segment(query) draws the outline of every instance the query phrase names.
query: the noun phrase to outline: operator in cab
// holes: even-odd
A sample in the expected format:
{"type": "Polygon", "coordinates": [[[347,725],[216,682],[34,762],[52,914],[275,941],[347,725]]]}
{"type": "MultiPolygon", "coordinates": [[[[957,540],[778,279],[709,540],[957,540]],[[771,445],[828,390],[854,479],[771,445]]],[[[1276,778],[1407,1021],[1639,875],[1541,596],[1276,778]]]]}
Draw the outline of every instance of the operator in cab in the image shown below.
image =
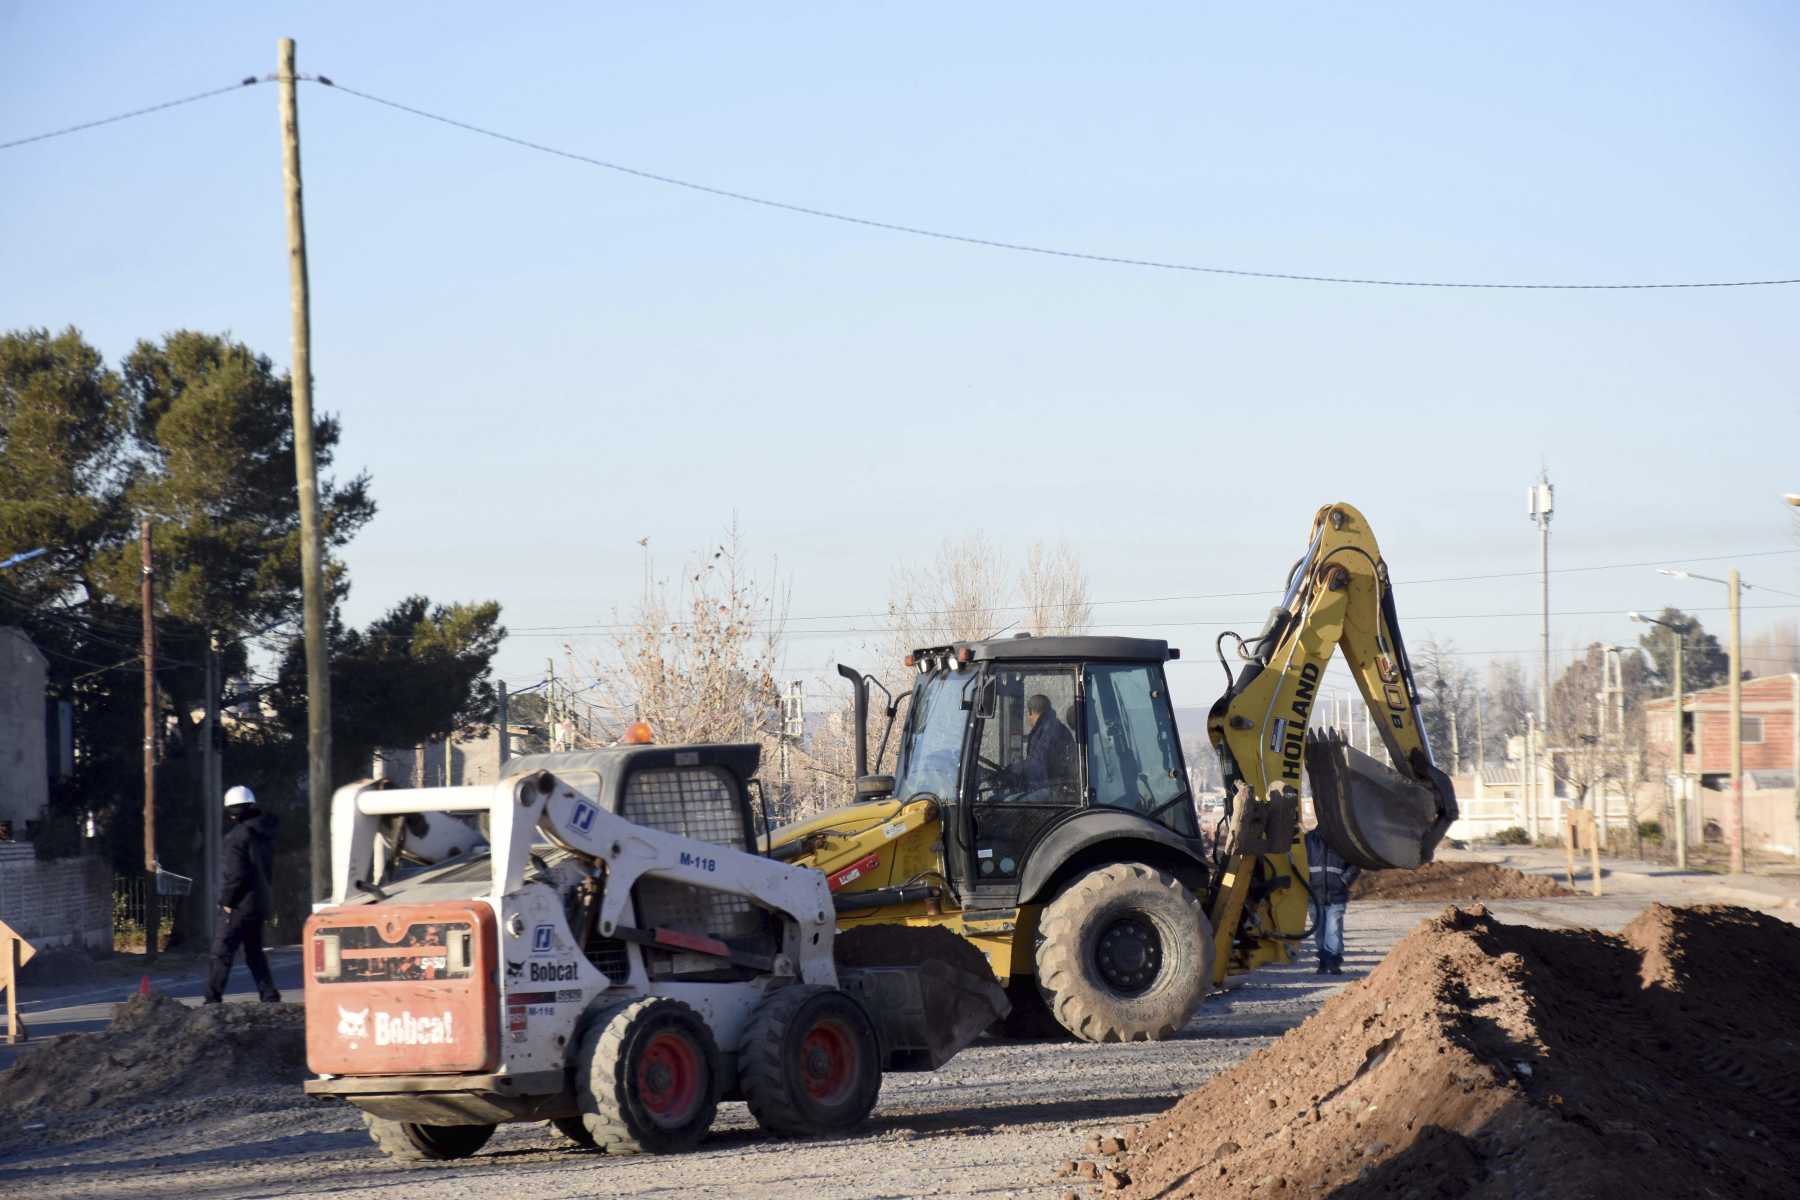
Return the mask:
{"type": "Polygon", "coordinates": [[[1058,717],[1048,696],[1040,693],[1028,697],[1025,717],[1027,732],[1024,757],[1018,765],[1019,783],[1028,790],[1072,786],[1075,774],[1075,747],[1072,732],[1058,717]]]}

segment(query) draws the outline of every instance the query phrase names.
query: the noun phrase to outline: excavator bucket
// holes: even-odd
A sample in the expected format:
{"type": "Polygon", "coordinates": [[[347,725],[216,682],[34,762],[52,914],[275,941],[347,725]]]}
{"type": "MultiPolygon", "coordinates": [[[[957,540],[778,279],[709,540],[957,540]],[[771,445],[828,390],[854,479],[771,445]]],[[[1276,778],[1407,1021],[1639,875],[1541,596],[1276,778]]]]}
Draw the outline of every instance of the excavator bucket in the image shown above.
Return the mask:
{"type": "Polygon", "coordinates": [[[1434,771],[1437,787],[1406,778],[1373,757],[1355,749],[1334,729],[1307,733],[1306,761],[1319,828],[1327,843],[1349,863],[1367,869],[1412,869],[1431,861],[1436,848],[1457,814],[1454,796],[1442,774],[1434,771]]]}
{"type": "Polygon", "coordinates": [[[1011,1005],[979,950],[946,928],[873,925],[842,933],[834,949],[840,968],[840,984],[860,998],[878,1027],[890,1070],[936,1070],[1008,1014],[1011,1005]]]}

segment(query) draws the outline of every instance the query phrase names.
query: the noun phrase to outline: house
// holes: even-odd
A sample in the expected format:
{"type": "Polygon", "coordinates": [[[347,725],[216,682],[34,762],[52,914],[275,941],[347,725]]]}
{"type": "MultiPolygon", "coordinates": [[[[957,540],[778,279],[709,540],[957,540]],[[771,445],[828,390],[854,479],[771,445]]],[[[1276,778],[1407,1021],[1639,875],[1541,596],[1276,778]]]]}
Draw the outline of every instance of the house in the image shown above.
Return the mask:
{"type": "Polygon", "coordinates": [[[47,661],[26,633],[16,628],[0,627],[0,919],[37,947],[72,944],[110,951],[112,934],[112,873],[106,861],[92,854],[56,859],[40,859],[30,839],[47,807],[52,767],[62,774],[66,764],[47,738],[48,711],[66,712],[66,706],[46,706],[47,661]]]}
{"type": "MultiPolygon", "coordinates": [[[[1800,853],[1800,827],[1796,827],[1800,803],[1800,720],[1800,673],[1751,678],[1741,684],[1745,848],[1783,854],[1800,853]]],[[[1648,759],[1664,777],[1672,795],[1685,774],[1689,806],[1689,841],[1724,841],[1730,833],[1731,745],[1729,684],[1689,693],[1685,696],[1683,751],[1677,763],[1672,696],[1645,703],[1648,759]]]]}

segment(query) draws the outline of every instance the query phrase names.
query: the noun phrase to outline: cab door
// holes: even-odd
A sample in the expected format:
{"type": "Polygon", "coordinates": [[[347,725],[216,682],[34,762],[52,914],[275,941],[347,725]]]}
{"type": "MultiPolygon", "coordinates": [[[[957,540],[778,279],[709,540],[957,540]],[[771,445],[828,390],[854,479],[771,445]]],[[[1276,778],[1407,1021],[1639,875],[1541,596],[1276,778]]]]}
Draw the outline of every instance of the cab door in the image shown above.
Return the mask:
{"type": "Polygon", "coordinates": [[[1016,906],[1020,877],[1028,850],[1043,830],[1080,807],[1085,790],[1081,761],[1083,715],[1079,671],[1072,665],[1026,664],[988,667],[971,732],[971,751],[965,794],[970,800],[969,840],[970,906],[980,909],[1016,906]]]}

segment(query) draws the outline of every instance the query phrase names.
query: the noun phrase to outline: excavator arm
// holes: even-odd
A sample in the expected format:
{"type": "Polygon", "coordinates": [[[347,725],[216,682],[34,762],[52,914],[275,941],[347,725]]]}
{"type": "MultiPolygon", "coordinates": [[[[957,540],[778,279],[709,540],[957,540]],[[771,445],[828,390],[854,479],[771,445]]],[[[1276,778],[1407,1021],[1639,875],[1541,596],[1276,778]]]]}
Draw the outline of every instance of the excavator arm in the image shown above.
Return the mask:
{"type": "Polygon", "coordinates": [[[1290,857],[1298,835],[1301,771],[1307,770],[1321,833],[1347,861],[1368,869],[1414,868],[1428,862],[1458,812],[1450,780],[1434,763],[1419,715],[1418,694],[1400,634],[1387,568],[1362,513],[1346,503],[1323,506],[1314,519],[1306,553],[1291,572],[1285,596],[1258,637],[1239,643],[1243,666],[1209,714],[1208,735],[1220,757],[1231,810],[1231,827],[1212,918],[1224,951],[1238,935],[1255,860],[1260,857],[1290,857]],[[1333,653],[1341,651],[1379,731],[1393,768],[1349,746],[1336,731],[1308,731],[1311,715],[1333,653]]]}

